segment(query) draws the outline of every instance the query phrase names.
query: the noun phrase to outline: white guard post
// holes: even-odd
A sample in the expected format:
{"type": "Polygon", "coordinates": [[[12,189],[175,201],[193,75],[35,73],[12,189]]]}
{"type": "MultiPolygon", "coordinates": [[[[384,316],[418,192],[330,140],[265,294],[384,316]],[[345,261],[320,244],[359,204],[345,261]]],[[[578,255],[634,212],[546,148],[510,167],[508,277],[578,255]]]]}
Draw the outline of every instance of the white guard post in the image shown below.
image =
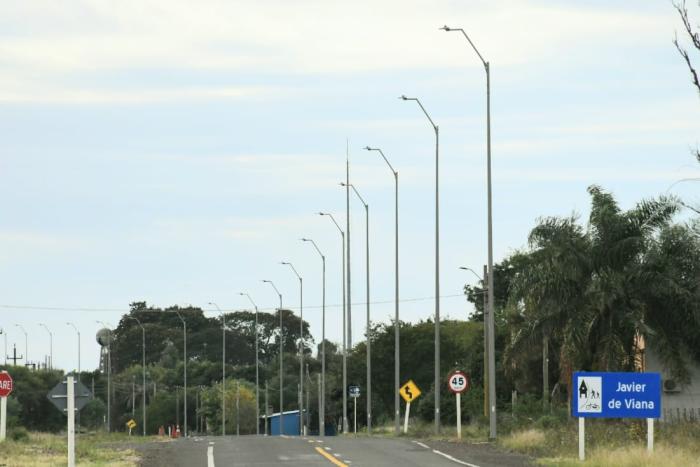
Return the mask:
{"type": "Polygon", "coordinates": [[[457,428],[457,433],[458,439],[462,439],[461,428],[461,395],[460,393],[456,393],[456,406],[457,428]]]}
{"type": "Polygon", "coordinates": [[[578,421],[579,421],[578,425],[579,429],[578,431],[579,439],[579,460],[584,461],[585,459],[585,417],[579,417],[578,421]]]}
{"type": "Polygon", "coordinates": [[[74,394],[75,392],[73,376],[67,376],[67,420],[68,464],[67,462],[68,467],[75,467],[75,401],[74,394]]]}
{"type": "Polygon", "coordinates": [[[4,441],[6,437],[6,432],[7,410],[7,397],[0,397],[0,442],[4,441]]]}
{"type": "Polygon", "coordinates": [[[406,434],[407,433],[408,425],[410,410],[411,403],[407,401],[406,406],[405,414],[404,429],[404,434],[406,434]]]}
{"type": "Polygon", "coordinates": [[[354,403],[354,434],[357,434],[357,397],[353,397],[354,403]]]}
{"type": "Polygon", "coordinates": [[[653,452],[654,442],[654,419],[652,418],[647,418],[647,450],[649,453],[653,452]]]}

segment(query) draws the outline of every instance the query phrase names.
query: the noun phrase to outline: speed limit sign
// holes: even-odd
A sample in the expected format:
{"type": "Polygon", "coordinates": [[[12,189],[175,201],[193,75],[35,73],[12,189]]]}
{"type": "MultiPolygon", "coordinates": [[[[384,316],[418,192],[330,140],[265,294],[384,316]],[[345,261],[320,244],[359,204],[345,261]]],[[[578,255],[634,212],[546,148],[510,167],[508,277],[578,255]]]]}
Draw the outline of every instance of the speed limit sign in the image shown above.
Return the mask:
{"type": "Polygon", "coordinates": [[[470,389],[470,385],[469,376],[460,370],[456,370],[449,375],[448,380],[448,387],[451,392],[455,394],[460,394],[470,389]]]}

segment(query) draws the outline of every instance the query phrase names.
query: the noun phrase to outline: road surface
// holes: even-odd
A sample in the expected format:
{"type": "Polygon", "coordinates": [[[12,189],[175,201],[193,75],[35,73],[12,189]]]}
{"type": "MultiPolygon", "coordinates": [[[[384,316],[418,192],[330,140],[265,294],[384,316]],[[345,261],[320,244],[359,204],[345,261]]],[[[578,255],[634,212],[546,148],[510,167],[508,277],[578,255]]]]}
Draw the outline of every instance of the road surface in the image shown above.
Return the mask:
{"type": "Polygon", "coordinates": [[[152,467],[230,467],[274,467],[278,466],[301,467],[379,467],[388,466],[415,467],[454,467],[458,466],[483,467],[518,467],[530,465],[526,457],[501,452],[488,444],[474,444],[442,442],[423,442],[415,440],[374,437],[286,437],[228,436],[224,437],[197,437],[169,442],[153,443],[141,447],[143,458],[142,465],[152,467]]]}

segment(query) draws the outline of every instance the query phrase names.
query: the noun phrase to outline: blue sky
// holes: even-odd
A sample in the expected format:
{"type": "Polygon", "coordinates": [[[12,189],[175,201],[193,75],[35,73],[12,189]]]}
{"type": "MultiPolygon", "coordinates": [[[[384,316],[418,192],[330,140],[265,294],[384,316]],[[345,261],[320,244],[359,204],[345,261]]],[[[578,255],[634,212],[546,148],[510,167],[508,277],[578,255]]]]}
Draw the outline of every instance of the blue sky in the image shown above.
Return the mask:
{"type": "MultiPolygon", "coordinates": [[[[64,323],[74,321],[83,334],[83,369],[97,365],[96,319],[115,323],[131,301],[144,300],[154,305],[217,303],[226,310],[249,306],[236,293],[247,290],[263,309],[273,309],[277,298],[261,279],[273,279],[289,305],[298,306],[297,280],[278,261],[290,260],[305,279],[305,315],[316,338],[320,337],[320,260],[310,246],[297,241],[302,236],[314,238],[328,258],[328,338],[340,340],[340,237],[331,222],[314,214],[322,209],[344,219],[344,192],[337,184],[342,181],[348,140],[352,180],[370,205],[371,289],[373,320],[388,320],[393,310],[393,179],[379,155],[361,150],[366,145],[381,147],[400,174],[401,296],[401,319],[416,321],[433,315],[434,169],[432,130],[416,105],[396,99],[402,94],[419,97],[441,130],[441,288],[443,316],[463,319],[472,309],[459,294],[464,283],[475,280],[457,269],[463,264],[479,270],[486,260],[485,132],[485,72],[462,36],[437,30],[442,24],[465,28],[492,66],[494,221],[496,260],[525,245],[527,233],[541,215],[588,214],[587,186],[596,183],[613,192],[623,207],[662,193],[677,179],[700,176],[688,148],[699,143],[700,106],[686,69],[670,42],[680,25],[670,2],[543,1],[281,1],[51,1],[1,2],[0,39],[0,273],[0,324],[23,353],[24,340],[15,323],[28,329],[30,361],[48,355],[48,338],[37,322],[46,323],[55,334],[54,357],[57,366],[74,369],[77,359],[73,331],[64,323]]],[[[354,335],[359,341],[364,327],[364,212],[352,199],[351,252],[354,335]]],[[[672,192],[696,202],[696,184],[677,184],[672,192]]]]}

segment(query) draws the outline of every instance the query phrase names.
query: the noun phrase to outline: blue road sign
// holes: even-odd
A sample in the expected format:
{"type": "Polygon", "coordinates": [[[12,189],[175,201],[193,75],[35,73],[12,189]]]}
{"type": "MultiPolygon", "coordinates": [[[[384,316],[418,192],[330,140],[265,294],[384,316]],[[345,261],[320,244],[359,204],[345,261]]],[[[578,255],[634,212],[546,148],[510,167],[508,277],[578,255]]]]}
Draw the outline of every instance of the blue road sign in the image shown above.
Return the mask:
{"type": "Polygon", "coordinates": [[[572,417],[617,418],[660,418],[661,412],[661,379],[658,373],[590,372],[577,372],[573,374],[572,417]]]}

